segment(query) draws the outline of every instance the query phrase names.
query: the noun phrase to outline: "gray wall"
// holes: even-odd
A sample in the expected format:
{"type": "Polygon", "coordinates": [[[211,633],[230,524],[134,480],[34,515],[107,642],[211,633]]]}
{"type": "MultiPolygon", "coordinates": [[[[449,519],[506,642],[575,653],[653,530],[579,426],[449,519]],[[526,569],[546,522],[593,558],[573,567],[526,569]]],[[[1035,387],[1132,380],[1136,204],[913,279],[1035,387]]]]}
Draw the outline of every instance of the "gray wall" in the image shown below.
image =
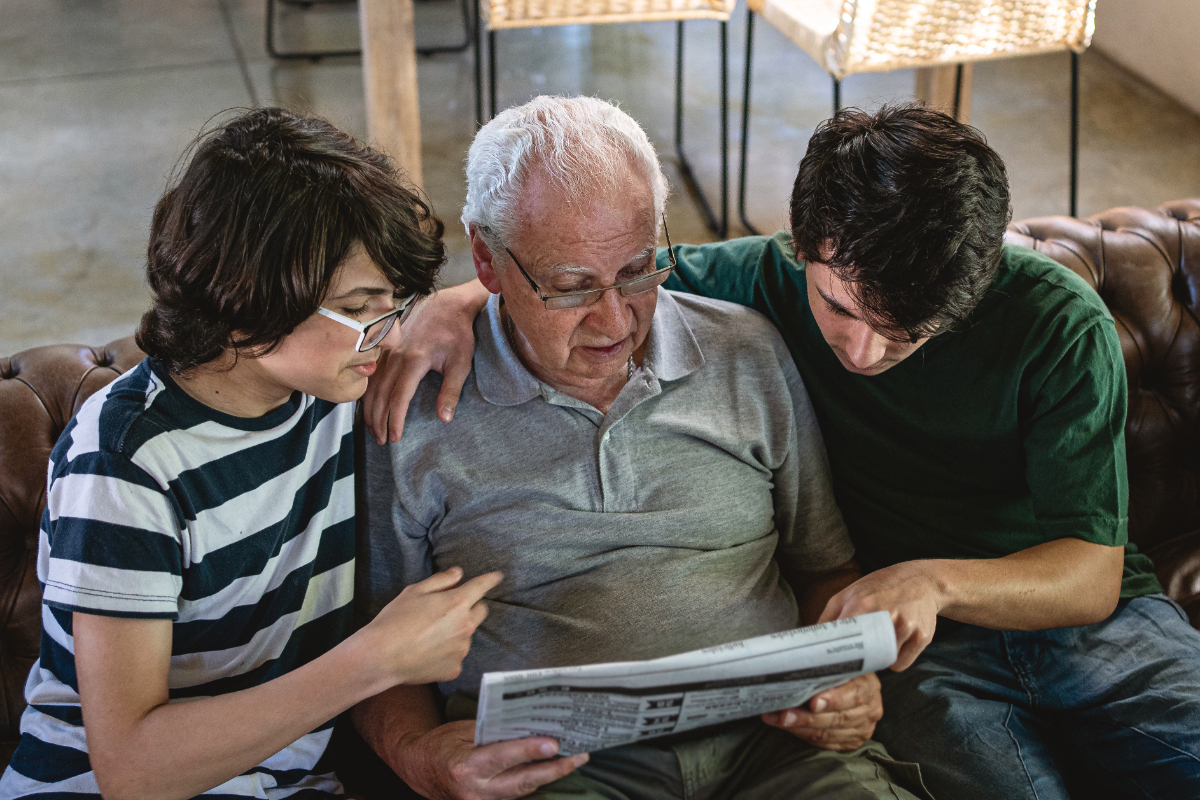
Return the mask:
{"type": "Polygon", "coordinates": [[[1200,0],[1098,0],[1093,45],[1110,57],[1164,91],[1196,113],[1200,111],[1200,0]]]}

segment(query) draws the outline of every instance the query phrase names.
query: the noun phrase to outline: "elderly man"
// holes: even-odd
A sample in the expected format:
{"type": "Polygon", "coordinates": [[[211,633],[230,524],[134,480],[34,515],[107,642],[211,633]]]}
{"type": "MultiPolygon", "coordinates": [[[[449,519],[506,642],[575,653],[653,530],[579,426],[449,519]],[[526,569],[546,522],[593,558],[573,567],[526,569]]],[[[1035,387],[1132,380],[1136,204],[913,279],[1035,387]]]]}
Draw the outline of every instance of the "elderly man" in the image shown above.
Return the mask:
{"type": "Polygon", "coordinates": [[[437,378],[427,378],[415,393],[402,442],[368,451],[368,596],[374,608],[445,564],[461,564],[469,575],[499,568],[505,575],[459,677],[439,686],[447,700],[444,719],[430,690],[392,690],[357,707],[354,719],[369,743],[416,791],[433,798],[585,797],[623,798],[900,797],[926,796],[914,765],[894,763],[869,736],[880,713],[875,676],[859,678],[825,701],[838,709],[808,715],[796,736],[755,719],[662,740],[552,761],[556,742],[541,738],[474,747],[472,716],[482,672],[656,657],[782,630],[816,618],[830,597],[857,577],[850,542],[832,496],[825,454],[806,392],[779,335],[758,313],[722,302],[671,294],[659,288],[672,271],[654,261],[667,186],[650,143],[638,125],[620,110],[596,99],[541,98],[503,113],[480,131],[469,153],[465,223],[479,279],[493,296],[473,325],[479,344],[457,419],[447,426],[436,420],[437,378]]]}

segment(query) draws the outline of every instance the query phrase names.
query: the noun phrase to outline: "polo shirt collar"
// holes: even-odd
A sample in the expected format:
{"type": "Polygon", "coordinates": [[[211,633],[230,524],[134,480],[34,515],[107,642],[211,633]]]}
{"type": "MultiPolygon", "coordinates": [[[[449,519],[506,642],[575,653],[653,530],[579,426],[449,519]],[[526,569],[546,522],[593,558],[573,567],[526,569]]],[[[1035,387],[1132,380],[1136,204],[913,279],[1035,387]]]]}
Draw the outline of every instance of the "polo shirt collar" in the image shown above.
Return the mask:
{"type": "Polygon", "coordinates": [[[692,373],[704,363],[704,356],[694,335],[684,316],[678,303],[668,291],[659,287],[656,310],[652,321],[646,353],[642,367],[652,373],[657,379],[669,381],[678,380],[692,373]]]}
{"type": "MultiPolygon", "coordinates": [[[[477,386],[483,398],[494,405],[514,406],[554,391],[531,374],[519,360],[503,329],[500,311],[500,295],[491,295],[484,311],[476,319],[474,327],[477,345],[473,361],[477,386]]],[[[660,381],[678,380],[692,373],[704,363],[703,353],[677,302],[670,293],[660,287],[641,371],[660,381]]]]}

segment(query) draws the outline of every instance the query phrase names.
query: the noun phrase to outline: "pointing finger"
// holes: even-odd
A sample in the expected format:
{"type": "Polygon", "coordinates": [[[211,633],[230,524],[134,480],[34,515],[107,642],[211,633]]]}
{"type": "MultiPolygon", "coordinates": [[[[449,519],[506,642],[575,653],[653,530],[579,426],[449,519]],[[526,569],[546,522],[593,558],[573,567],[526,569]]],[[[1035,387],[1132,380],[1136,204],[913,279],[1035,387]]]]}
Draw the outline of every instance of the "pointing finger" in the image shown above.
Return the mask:
{"type": "Polygon", "coordinates": [[[494,588],[502,581],[504,576],[501,572],[495,571],[478,576],[463,584],[459,590],[474,604],[483,598],[487,592],[494,588]]]}
{"type": "Polygon", "coordinates": [[[411,586],[422,593],[430,593],[444,591],[452,588],[461,580],[463,573],[460,567],[455,566],[431,576],[411,586]]]}

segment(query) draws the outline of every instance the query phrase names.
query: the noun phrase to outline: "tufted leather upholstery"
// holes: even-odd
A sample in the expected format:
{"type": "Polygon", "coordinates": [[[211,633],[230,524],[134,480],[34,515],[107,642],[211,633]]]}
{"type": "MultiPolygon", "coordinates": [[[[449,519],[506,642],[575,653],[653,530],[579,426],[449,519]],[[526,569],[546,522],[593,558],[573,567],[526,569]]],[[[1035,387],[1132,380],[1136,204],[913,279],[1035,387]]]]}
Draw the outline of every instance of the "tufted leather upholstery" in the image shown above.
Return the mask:
{"type": "MultiPolygon", "coordinates": [[[[1194,626],[1200,626],[1200,387],[1200,200],[1180,200],[1151,211],[1129,208],[1111,210],[1084,220],[1052,216],[1013,224],[1006,239],[1037,248],[1079,273],[1098,290],[1116,318],[1129,375],[1130,409],[1127,427],[1131,501],[1130,535],[1154,560],[1167,591],[1187,609],[1194,626]]],[[[0,765],[7,762],[17,738],[24,680],[39,650],[41,593],[34,574],[38,526],[45,498],[46,467],[52,445],[85,398],[142,359],[132,339],[121,339],[102,348],[62,345],[34,348],[0,361],[0,765]]]]}
{"type": "Polygon", "coordinates": [[[86,398],[140,361],[143,356],[131,339],[123,339],[99,349],[65,344],[30,349],[9,358],[0,358],[0,763],[7,763],[17,739],[19,719],[24,708],[23,685],[39,649],[41,592],[36,579],[36,558],[40,517],[44,508],[48,458],[58,436],[86,398]]]}
{"type": "Polygon", "coordinates": [[[1096,288],[1115,318],[1128,374],[1129,408],[1126,429],[1130,495],[1129,537],[1154,560],[1159,578],[1170,595],[1184,606],[1194,627],[1200,628],[1200,437],[1200,260],[1200,199],[1172,201],[1152,211],[1135,208],[1116,208],[1080,221],[1069,217],[1043,217],[1012,224],[1005,240],[1033,247],[1071,268],[1096,288]]]}

